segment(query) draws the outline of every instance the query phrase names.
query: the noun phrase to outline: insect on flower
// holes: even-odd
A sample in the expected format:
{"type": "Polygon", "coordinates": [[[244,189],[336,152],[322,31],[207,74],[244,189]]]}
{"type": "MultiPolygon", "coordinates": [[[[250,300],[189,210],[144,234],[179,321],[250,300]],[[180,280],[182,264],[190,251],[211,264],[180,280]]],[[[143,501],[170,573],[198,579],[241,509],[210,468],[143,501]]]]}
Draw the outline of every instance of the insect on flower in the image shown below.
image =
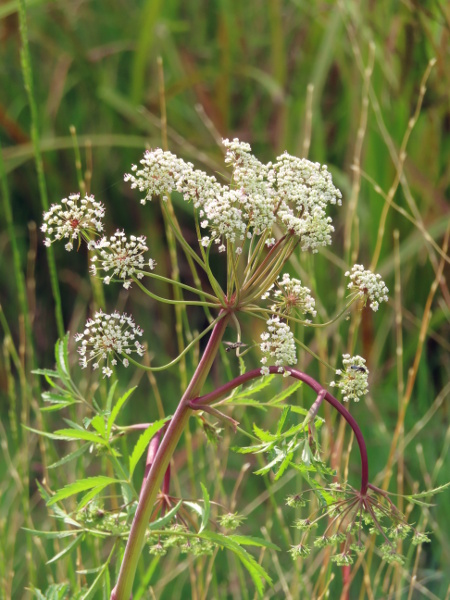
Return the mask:
{"type": "Polygon", "coordinates": [[[366,373],[367,371],[367,369],[365,367],[356,365],[351,365],[350,368],[351,370],[362,373],[366,373]]]}
{"type": "Polygon", "coordinates": [[[224,341],[223,343],[226,347],[225,350],[226,352],[230,352],[232,350],[248,346],[244,343],[239,341],[235,342],[224,341]]]}

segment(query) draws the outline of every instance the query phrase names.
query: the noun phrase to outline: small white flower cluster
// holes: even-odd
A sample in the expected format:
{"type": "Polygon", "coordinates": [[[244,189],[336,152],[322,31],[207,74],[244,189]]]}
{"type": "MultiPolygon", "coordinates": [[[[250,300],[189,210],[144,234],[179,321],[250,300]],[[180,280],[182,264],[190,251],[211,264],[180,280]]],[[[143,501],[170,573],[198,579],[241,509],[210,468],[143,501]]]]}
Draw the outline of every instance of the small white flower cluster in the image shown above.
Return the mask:
{"type": "Polygon", "coordinates": [[[96,201],[93,196],[86,196],[80,200],[80,194],[72,194],[67,198],[63,198],[60,204],[53,204],[50,209],[43,215],[44,222],[40,230],[48,235],[43,243],[48,247],[56,240],[69,239],[65,246],[67,251],[73,250],[73,240],[79,239],[80,236],[87,238],[87,234],[91,232],[100,233],[103,229],[103,225],[102,220],[104,216],[105,209],[102,203],[96,201]]]}
{"type": "Polygon", "coordinates": [[[135,352],[142,357],[146,348],[135,338],[142,336],[143,332],[141,328],[135,324],[131,317],[116,311],[111,314],[106,314],[101,311],[96,312],[93,319],[88,319],[83,332],[75,335],[75,340],[82,343],[78,350],[80,357],[80,364],[82,368],[86,368],[88,363],[94,359],[93,368],[98,369],[101,361],[106,361],[106,366],[103,366],[102,371],[104,377],[111,377],[113,372],[111,366],[117,365],[117,356],[124,366],[128,368],[129,362],[125,355],[130,355],[135,352]]]}
{"type": "Polygon", "coordinates": [[[303,314],[309,313],[313,316],[316,316],[315,301],[311,294],[311,289],[301,285],[300,279],[292,278],[289,274],[285,273],[276,283],[277,289],[272,294],[275,303],[271,306],[271,310],[289,315],[296,309],[303,314]]]}
{"type": "Polygon", "coordinates": [[[377,311],[379,307],[379,302],[388,301],[388,293],[389,291],[379,274],[374,274],[369,270],[365,270],[363,265],[355,264],[351,271],[347,271],[344,275],[350,277],[350,282],[347,288],[358,292],[360,297],[366,299],[368,298],[370,303],[370,307],[373,311],[377,311]]]}
{"type": "Polygon", "coordinates": [[[294,336],[287,323],[281,321],[278,316],[272,316],[267,322],[267,331],[260,335],[263,341],[260,345],[261,351],[268,356],[263,356],[260,362],[264,365],[261,369],[261,374],[266,375],[270,373],[267,365],[269,357],[275,358],[275,365],[280,373],[284,372],[284,366],[296,364],[297,360],[294,336]]]}
{"type": "Polygon", "coordinates": [[[325,165],[294,157],[285,152],[280,158],[279,156],[275,165],[277,191],[282,201],[278,211],[278,215],[288,231],[292,230],[301,240],[301,250],[311,249],[313,253],[318,251],[319,247],[331,244],[331,233],[335,230],[331,224],[331,218],[326,216],[325,210],[328,204],[336,204],[341,205],[342,194],[332,183],[332,178],[325,165]]]}
{"type": "MultiPolygon", "coordinates": [[[[163,201],[170,192],[176,191],[182,194],[185,200],[192,200],[195,208],[199,211],[200,224],[203,229],[209,228],[209,235],[202,236],[201,245],[207,246],[213,241],[218,244],[220,252],[225,250],[224,240],[238,245],[236,252],[241,252],[245,238],[267,232],[271,234],[275,222],[286,233],[293,233],[301,238],[301,249],[316,252],[319,247],[331,244],[331,218],[326,216],[325,210],[328,204],[341,204],[341,193],[334,186],[330,175],[325,166],[284,154],[278,158],[276,163],[264,165],[252,155],[250,145],[236,140],[222,140],[227,149],[225,161],[233,170],[231,186],[221,185],[216,180],[171,153],[158,149],[146,152],[140,163],[142,168],[132,165],[132,173],[125,175],[125,181],[131,181],[131,185],[147,195],[140,201],[144,204],[155,195],[162,195],[163,201]]],[[[274,238],[270,237],[270,244],[274,244],[274,238]]]]}
{"type": "Polygon", "coordinates": [[[131,286],[131,282],[130,278],[134,275],[140,280],[145,275],[141,272],[147,265],[152,271],[155,267],[156,263],[153,259],[149,259],[148,263],[144,260],[143,253],[149,250],[146,244],[146,236],[141,236],[137,237],[131,234],[129,240],[123,231],[117,230],[116,233],[109,238],[103,237],[95,246],[95,250],[99,253],[92,256],[91,273],[95,276],[100,271],[104,272],[103,282],[108,285],[112,278],[116,277],[123,280],[123,287],[127,289],[131,286]]]}
{"type": "Polygon", "coordinates": [[[368,393],[368,377],[369,371],[365,366],[366,360],[358,355],[352,357],[348,354],[343,354],[343,363],[345,370],[337,369],[336,373],[340,378],[337,382],[331,381],[330,386],[339,388],[342,392],[344,401],[354,400],[356,402],[360,401],[360,397],[368,393]]]}

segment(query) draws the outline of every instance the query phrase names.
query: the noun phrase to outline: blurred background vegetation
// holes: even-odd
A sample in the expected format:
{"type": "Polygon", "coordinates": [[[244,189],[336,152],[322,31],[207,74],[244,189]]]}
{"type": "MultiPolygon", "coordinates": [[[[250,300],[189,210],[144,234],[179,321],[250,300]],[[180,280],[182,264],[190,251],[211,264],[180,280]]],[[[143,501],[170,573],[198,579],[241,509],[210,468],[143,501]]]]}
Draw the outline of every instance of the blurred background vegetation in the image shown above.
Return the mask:
{"type": "MultiPolygon", "coordinates": [[[[278,0],[235,2],[228,0],[57,1],[29,0],[27,7],[28,38],[45,182],[50,204],[78,190],[74,137],[68,128],[74,126],[87,190],[107,205],[107,227],[147,235],[151,251],[162,272],[171,273],[162,218],[157,203],[143,207],[122,178],[146,147],[161,147],[161,97],[166,98],[168,149],[219,176],[225,172],[220,138],[237,137],[250,143],[256,156],[265,163],[285,151],[327,164],[345,200],[333,216],[336,230],[333,248],[314,257],[300,257],[298,270],[318,296],[323,315],[330,313],[343,295],[342,274],[351,262],[375,263],[392,293],[390,303],[372,318],[364,310],[360,327],[350,331],[344,326],[304,340],[332,364],[349,345],[349,334],[371,370],[371,398],[352,409],[368,439],[372,473],[382,473],[391,453],[393,472],[386,474],[391,491],[423,489],[445,484],[448,463],[449,321],[448,262],[440,251],[449,222],[450,154],[450,8],[443,0],[320,1],[278,0]],[[422,81],[431,59],[435,59],[420,107],[422,81]],[[390,446],[397,427],[396,446],[390,446]]],[[[26,589],[68,580],[74,588],[81,583],[75,572],[82,560],[85,570],[97,566],[86,557],[44,564],[61,549],[57,543],[32,540],[21,527],[54,528],[35,482],[44,480],[53,490],[76,477],[76,471],[52,471],[48,482],[46,466],[68,451],[66,447],[50,447],[20,424],[49,431],[61,427],[61,415],[39,411],[41,384],[30,372],[33,367],[51,367],[57,332],[47,258],[39,230],[43,209],[31,136],[32,120],[20,62],[21,40],[17,0],[0,5],[0,139],[4,167],[0,221],[1,336],[0,373],[1,446],[0,477],[0,587],[8,598],[31,597],[26,589]]],[[[292,478],[272,492],[268,483],[242,469],[243,459],[227,452],[237,441],[226,431],[216,450],[207,445],[194,419],[188,443],[195,453],[195,473],[183,447],[176,456],[178,484],[186,496],[198,494],[198,479],[212,487],[218,472],[229,491],[242,473],[236,509],[247,513],[246,532],[268,535],[284,551],[270,556],[269,570],[276,584],[266,597],[318,597],[328,587],[332,598],[340,597],[341,574],[322,553],[295,565],[285,551],[296,536],[291,527],[297,513],[284,507],[283,498],[299,484],[292,478]]],[[[409,515],[432,533],[432,540],[398,574],[375,559],[355,568],[350,598],[448,598],[448,579],[450,517],[447,494],[436,497],[436,506],[409,515]]],[[[150,305],[138,290],[124,291],[106,288],[106,309],[127,309],[144,329],[150,349],[160,359],[175,357],[174,316],[162,305],[150,305]]],[[[54,246],[66,330],[78,331],[95,304],[84,255],[54,246]]],[[[136,597],[202,598],[202,578],[207,566],[175,553],[154,565],[152,595],[143,587],[136,597]]],[[[177,369],[152,379],[132,377],[139,387],[129,408],[128,422],[152,421],[159,413],[153,396],[158,389],[166,415],[174,411],[184,379],[177,369]]],[[[253,598],[239,569],[230,557],[216,563],[209,597],[253,598]]],[[[334,457],[334,468],[346,463],[347,444],[337,423],[324,437],[324,450],[334,457]]],[[[334,377],[304,355],[299,363],[326,384],[334,377]]],[[[189,207],[174,196],[173,200],[189,237],[189,207]]],[[[95,380],[80,372],[72,352],[74,377],[87,391],[95,380]]],[[[244,417],[270,428],[272,416],[255,412],[244,417]]],[[[202,327],[202,315],[192,314],[191,327],[202,327]]],[[[90,472],[99,472],[98,461],[93,460],[90,472]]],[[[103,548],[95,547],[96,556],[105,556],[103,548]]],[[[196,358],[186,364],[189,374],[196,358]]]]}

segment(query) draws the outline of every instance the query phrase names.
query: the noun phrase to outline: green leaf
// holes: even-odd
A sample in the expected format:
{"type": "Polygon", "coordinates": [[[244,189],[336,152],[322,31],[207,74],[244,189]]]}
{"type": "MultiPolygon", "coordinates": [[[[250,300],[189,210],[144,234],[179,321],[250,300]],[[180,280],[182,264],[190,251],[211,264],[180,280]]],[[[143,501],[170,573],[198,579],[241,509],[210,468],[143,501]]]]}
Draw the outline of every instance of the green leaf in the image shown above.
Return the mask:
{"type": "Polygon", "coordinates": [[[97,414],[91,419],[90,423],[92,426],[100,435],[105,441],[109,441],[108,440],[106,433],[106,427],[105,420],[103,415],[97,414]]]}
{"type": "Polygon", "coordinates": [[[202,490],[204,505],[203,513],[201,522],[199,532],[200,533],[205,529],[208,523],[210,514],[210,500],[208,492],[205,486],[201,482],[200,484],[202,490]]]}
{"type": "Polygon", "coordinates": [[[47,501],[47,505],[50,506],[61,500],[83,491],[84,491],[101,486],[105,487],[111,484],[120,482],[120,480],[104,476],[98,476],[79,480],[77,482],[67,485],[56,493],[47,501]]]}
{"type": "Polygon", "coordinates": [[[183,503],[181,499],[173,508],[162,517],[154,521],[149,524],[149,530],[155,530],[162,529],[166,524],[170,522],[177,513],[183,503]]]}
{"type": "Polygon", "coordinates": [[[94,443],[103,445],[107,445],[107,441],[100,436],[94,433],[83,430],[75,429],[62,429],[56,431],[54,435],[59,436],[59,439],[67,439],[65,440],[75,439],[87,441],[94,443]]]}
{"type": "Polygon", "coordinates": [[[253,556],[246,551],[237,541],[230,536],[226,536],[222,534],[209,531],[204,531],[199,537],[209,540],[219,545],[232,551],[237,556],[249,573],[252,578],[259,596],[262,596],[264,591],[263,580],[272,585],[272,581],[270,577],[261,565],[255,560],[253,556]]]}
{"type": "Polygon", "coordinates": [[[107,400],[106,405],[106,409],[108,413],[111,413],[112,402],[114,397],[115,392],[118,382],[117,378],[111,385],[108,392],[107,400]]]}
{"type": "Polygon", "coordinates": [[[227,536],[240,545],[247,545],[260,547],[264,547],[272,549],[276,551],[280,551],[280,548],[273,543],[269,541],[264,539],[251,536],[247,536],[235,534],[232,534],[227,536]]]}
{"type": "Polygon", "coordinates": [[[39,408],[41,412],[48,412],[60,410],[67,407],[77,403],[77,401],[70,401],[66,402],[63,402],[52,404],[49,406],[44,406],[39,408]]]}
{"type": "Polygon", "coordinates": [[[44,437],[51,439],[59,440],[70,439],[55,433],[49,433],[44,431],[40,431],[32,428],[25,425],[21,425],[27,430],[37,434],[44,437]]]}
{"type": "Polygon", "coordinates": [[[142,433],[133,449],[132,453],[130,457],[129,467],[130,473],[130,479],[133,474],[137,464],[139,460],[147,448],[150,441],[157,432],[162,428],[169,418],[165,418],[155,422],[151,425],[142,433]]]}
{"type": "Polygon", "coordinates": [[[280,417],[279,421],[277,425],[277,429],[276,436],[280,436],[282,430],[288,416],[290,412],[290,406],[285,406],[280,417]]]}
{"type": "Polygon", "coordinates": [[[58,379],[59,375],[57,371],[52,370],[48,369],[37,369],[32,371],[33,374],[35,374],[51,378],[55,378],[58,379]]]}
{"type": "Polygon", "coordinates": [[[279,480],[286,470],[289,465],[291,464],[293,457],[294,453],[290,451],[283,460],[274,478],[274,482],[275,481],[279,480]]]}
{"type": "Polygon", "coordinates": [[[264,377],[259,380],[254,384],[249,386],[232,397],[230,401],[234,402],[236,400],[240,398],[244,398],[251,395],[255,394],[264,389],[272,382],[276,375],[270,375],[265,377],[264,377]]]}
{"type": "Polygon", "coordinates": [[[83,510],[82,509],[94,498],[95,498],[107,485],[108,484],[104,485],[97,486],[91,489],[88,493],[84,495],[77,505],[77,511],[83,510]]]}
{"type": "MultiPolygon", "coordinates": [[[[57,367],[60,372],[70,380],[69,368],[68,351],[68,344],[69,334],[66,334],[63,339],[56,342],[55,349],[55,355],[57,367]]],[[[64,379],[64,377],[61,378],[64,379]]]]}
{"type": "Polygon", "coordinates": [[[275,441],[277,440],[279,436],[271,434],[270,432],[260,429],[254,422],[253,425],[253,429],[255,434],[261,441],[266,442],[270,442],[275,441]]]}
{"type": "Polygon", "coordinates": [[[79,534],[79,531],[74,530],[58,531],[41,531],[23,527],[22,529],[27,532],[37,537],[45,539],[60,539],[73,536],[79,534]]]}
{"type": "Polygon", "coordinates": [[[267,404],[272,406],[273,405],[280,404],[297,391],[304,383],[300,381],[296,381],[296,382],[273,397],[267,404]]]}
{"type": "Polygon", "coordinates": [[[86,452],[90,448],[90,444],[84,444],[78,448],[74,451],[65,456],[58,461],[52,464],[47,467],[48,469],[52,469],[63,465],[77,458],[86,452]]]}
{"type": "Polygon", "coordinates": [[[49,560],[48,560],[46,564],[50,564],[57,561],[58,560],[68,554],[75,548],[79,545],[84,538],[84,534],[82,534],[75,538],[66,548],[61,551],[56,555],[49,560]]]}
{"type": "MultiPolygon", "coordinates": [[[[112,427],[116,420],[121,410],[129,396],[133,393],[137,386],[135,386],[123,394],[116,403],[113,408],[109,417],[107,425],[107,438],[109,439],[112,427]]],[[[115,384],[113,384],[114,390],[115,388],[115,384]]]]}

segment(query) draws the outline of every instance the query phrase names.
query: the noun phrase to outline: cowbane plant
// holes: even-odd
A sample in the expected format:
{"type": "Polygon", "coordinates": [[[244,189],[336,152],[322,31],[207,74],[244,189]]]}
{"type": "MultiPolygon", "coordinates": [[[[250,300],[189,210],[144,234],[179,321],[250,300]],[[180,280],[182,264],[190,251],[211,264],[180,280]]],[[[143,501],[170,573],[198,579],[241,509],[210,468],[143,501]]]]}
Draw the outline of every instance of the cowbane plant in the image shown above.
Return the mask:
{"type": "MultiPolygon", "coordinates": [[[[260,595],[263,581],[270,583],[269,575],[244,547],[247,538],[231,534],[243,519],[238,514],[226,513],[213,523],[210,519],[211,501],[202,484],[203,499],[199,504],[175,499],[170,494],[170,461],[191,414],[207,414],[236,428],[239,423],[219,409],[230,396],[239,398],[238,388],[252,382],[262,387],[279,376],[311,388],[316,400],[303,413],[305,418],[294,426],[287,426],[291,407],[284,407],[275,432],[265,431],[254,425],[254,444],[238,452],[266,454],[269,462],[257,473],[273,472],[276,480],[291,466],[311,481],[311,474],[320,476],[310,490],[322,498],[308,519],[293,524],[302,531],[302,542],[289,550],[294,558],[307,555],[313,547],[329,546],[339,550],[334,559],[338,565],[351,565],[356,554],[364,549],[368,529],[378,532],[382,538],[381,555],[390,562],[400,560],[396,542],[412,530],[385,492],[370,483],[365,440],[354,416],[323,385],[296,367],[302,342],[294,336],[300,327],[324,327],[329,324],[317,322],[316,304],[310,289],[287,271],[293,254],[316,252],[332,243],[333,226],[329,207],[340,207],[342,198],[326,166],[283,153],[274,163],[263,164],[253,155],[247,142],[223,140],[229,176],[227,185],[170,152],[159,149],[149,150],[125,177],[141,203],[159,202],[165,221],[191,269],[194,286],[161,276],[145,237],[129,235],[119,229],[108,238],[103,229],[104,206],[91,196],[71,195],[45,213],[42,229],[46,246],[61,239],[69,250],[83,242],[88,244],[91,273],[105,284],[139,288],[151,299],[176,305],[195,306],[207,316],[208,325],[169,365],[142,365],[140,359],[154,338],[137,325],[129,314],[96,312],[87,321],[84,330],[76,334],[81,367],[96,369],[104,380],[115,377],[120,365],[156,371],[172,367],[206,335],[207,341],[193,375],[172,416],[152,424],[120,427],[116,421],[129,391],[112,406],[112,390],[106,411],[93,403],[96,413],[81,433],[76,429],[55,431],[53,438],[86,440],[110,455],[116,477],[98,476],[76,482],[46,498],[50,506],[58,505],[58,515],[65,514],[75,532],[116,538],[112,554],[122,560],[111,600],[130,600],[137,566],[146,543],[153,554],[162,555],[173,545],[197,555],[211,554],[215,547],[224,547],[235,553],[250,574],[260,595]],[[336,481],[334,472],[321,461],[316,431],[323,421],[317,415],[323,402],[329,403],[347,421],[357,440],[361,464],[361,481],[358,489],[336,481]],[[239,356],[240,374],[209,393],[202,392],[214,361],[219,360],[226,327],[235,330],[236,341],[226,343],[239,356]],[[170,195],[177,194],[191,206],[197,246],[188,243],[178,225],[170,195]],[[130,455],[130,465],[124,467],[113,447],[116,438],[136,428],[144,431],[130,455]],[[121,509],[108,517],[102,490],[120,482],[125,500],[121,509]],[[131,480],[137,462],[147,450],[146,473],[138,491],[131,480]],[[70,518],[63,511],[62,500],[82,491],[87,492],[70,518]],[[153,279],[174,286],[176,300],[159,297],[152,289],[153,279]],[[241,333],[251,320],[260,324],[254,339],[243,342],[241,333]],[[242,356],[253,352],[261,365],[247,371],[242,356]],[[222,260],[226,281],[213,267],[222,260]],[[194,507],[199,523],[187,512],[194,507]],[[197,299],[184,300],[184,292],[197,299]]],[[[334,319],[345,316],[354,302],[360,310],[377,310],[389,292],[380,277],[357,264],[348,271],[350,294],[346,305],[334,319]]],[[[368,370],[362,357],[345,354],[331,386],[338,390],[344,402],[361,400],[368,391],[368,370]]],[[[57,372],[42,371],[48,379],[62,377],[54,408],[66,406],[72,401],[85,402],[67,373],[67,340],[58,343],[57,372]]],[[[304,493],[288,497],[287,504],[295,507],[305,503],[304,493]]],[[[251,545],[275,547],[266,541],[252,538],[251,545]]],[[[418,544],[425,538],[416,533],[413,538],[418,544]]]]}

